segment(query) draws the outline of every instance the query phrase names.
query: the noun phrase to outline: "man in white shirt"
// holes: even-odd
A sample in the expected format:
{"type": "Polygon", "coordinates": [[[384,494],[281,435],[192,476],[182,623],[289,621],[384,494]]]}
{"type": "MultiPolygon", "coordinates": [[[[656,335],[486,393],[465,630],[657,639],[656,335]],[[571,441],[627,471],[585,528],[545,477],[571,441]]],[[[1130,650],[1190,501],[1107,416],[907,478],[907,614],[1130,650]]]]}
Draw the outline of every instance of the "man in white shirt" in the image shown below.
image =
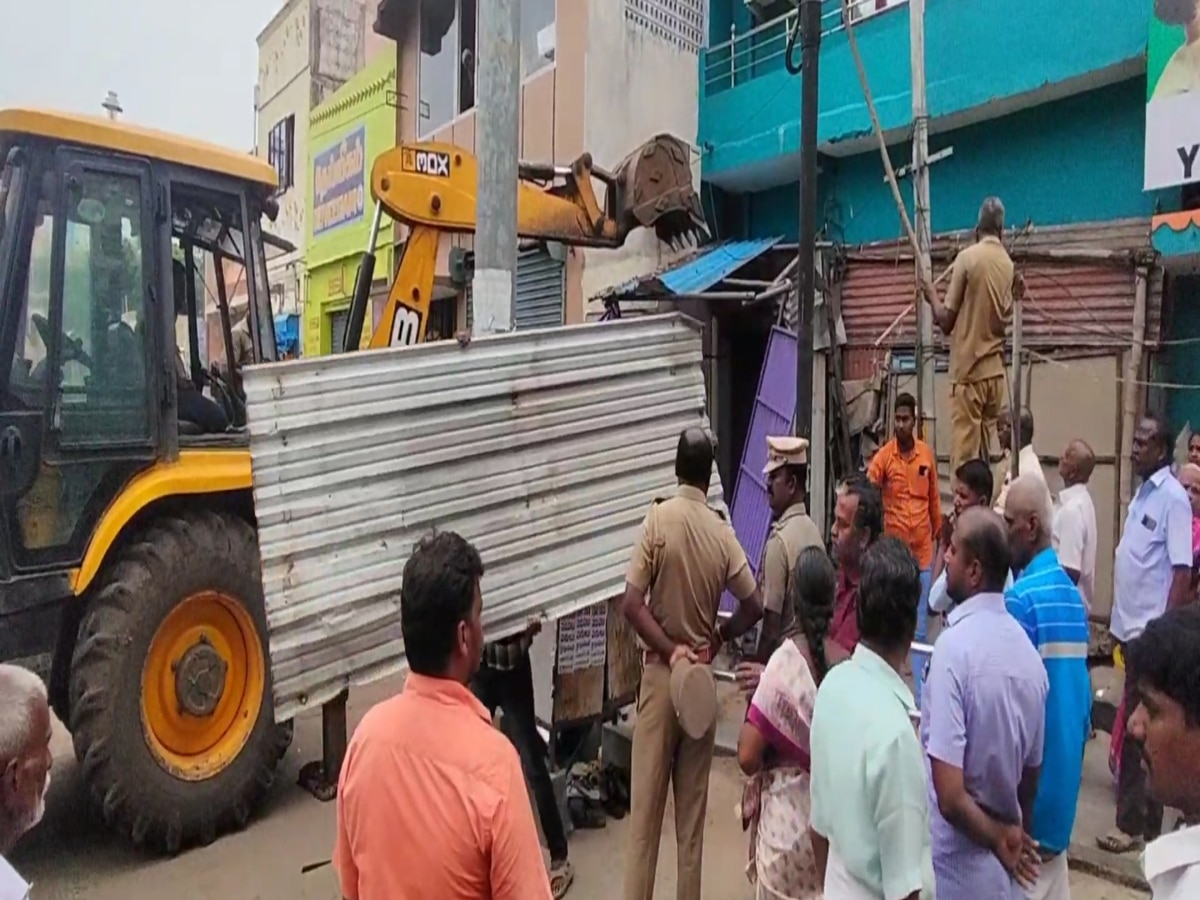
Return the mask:
{"type": "MultiPolygon", "coordinates": [[[[1189,604],[1192,566],[1191,509],[1186,492],[1170,470],[1175,440],[1165,418],[1147,413],[1139,423],[1133,436],[1132,456],[1135,472],[1143,481],[1131,501],[1114,561],[1114,597],[1109,631],[1123,649],[1143,632],[1147,624],[1169,610],[1189,604]]],[[[1122,742],[1117,794],[1116,828],[1098,840],[1100,848],[1111,853],[1138,851],[1161,834],[1163,807],[1148,794],[1140,742],[1126,739],[1122,742]]],[[[1125,677],[1122,700],[1126,725],[1141,702],[1136,679],[1125,677]]]]}
{"type": "Polygon", "coordinates": [[[1093,600],[1098,540],[1095,507],[1088,488],[1088,483],[1095,466],[1094,452],[1086,442],[1076,439],[1069,443],[1060,460],[1058,470],[1065,488],[1060,492],[1052,529],[1052,544],[1061,565],[1079,589],[1089,614],[1093,600]]]}
{"type": "Polygon", "coordinates": [[[45,797],[50,781],[51,755],[50,751],[51,721],[45,685],[36,674],[14,665],[0,665],[0,900],[28,900],[30,887],[5,859],[21,836],[39,822],[45,810],[45,797]]]}
{"type": "MultiPolygon", "coordinates": [[[[1027,407],[1020,412],[1020,427],[1019,474],[1032,474],[1044,481],[1045,477],[1039,457],[1033,447],[1034,423],[1032,413],[1027,407]]],[[[1004,448],[1002,480],[1002,485],[994,506],[994,511],[1003,516],[1009,486],[1012,480],[1011,459],[1013,441],[1014,437],[1010,412],[1004,411],[997,424],[997,434],[1000,446],[1004,448]]]]}
{"type": "MultiPolygon", "coordinates": [[[[1141,700],[1130,719],[1127,740],[1135,740],[1142,746],[1149,792],[1157,803],[1178,808],[1189,822],[1200,816],[1200,680],[1196,676],[1196,660],[1200,658],[1200,609],[1193,605],[1174,608],[1148,623],[1142,633],[1127,644],[1125,658],[1127,677],[1135,679],[1141,700]]],[[[1192,826],[1163,835],[1147,845],[1143,857],[1143,867],[1155,900],[1194,900],[1200,896],[1200,826],[1192,826]]]]}

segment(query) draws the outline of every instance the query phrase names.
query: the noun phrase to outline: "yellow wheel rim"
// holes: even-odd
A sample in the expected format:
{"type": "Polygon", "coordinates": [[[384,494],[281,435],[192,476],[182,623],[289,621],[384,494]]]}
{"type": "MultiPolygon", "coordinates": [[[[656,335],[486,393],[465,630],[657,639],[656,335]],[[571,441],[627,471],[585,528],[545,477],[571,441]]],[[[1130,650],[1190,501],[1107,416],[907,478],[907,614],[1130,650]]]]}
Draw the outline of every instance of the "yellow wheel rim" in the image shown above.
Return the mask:
{"type": "Polygon", "coordinates": [[[160,764],[176,777],[197,782],[215,776],[236,758],[249,739],[261,709],[266,682],[264,654],[253,620],[239,602],[216,591],[194,594],[178,604],[161,623],[152,640],[143,669],[141,705],[143,728],[147,744],[160,764]]]}

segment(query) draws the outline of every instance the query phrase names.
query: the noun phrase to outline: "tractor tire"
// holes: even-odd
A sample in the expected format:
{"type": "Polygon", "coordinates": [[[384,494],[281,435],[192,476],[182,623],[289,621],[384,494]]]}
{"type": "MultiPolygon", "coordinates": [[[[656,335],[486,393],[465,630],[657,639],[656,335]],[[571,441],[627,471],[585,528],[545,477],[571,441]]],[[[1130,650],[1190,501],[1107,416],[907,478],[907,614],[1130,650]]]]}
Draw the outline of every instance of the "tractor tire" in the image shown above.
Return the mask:
{"type": "Polygon", "coordinates": [[[250,525],[233,515],[204,511],[162,517],[141,531],[108,562],[90,596],[79,630],[70,674],[70,731],[91,797],[109,826],[130,838],[135,845],[172,855],[187,847],[209,844],[219,835],[245,826],[272,786],[277,766],[292,740],[292,723],[274,723],[265,611],[256,533],[250,525]]]}

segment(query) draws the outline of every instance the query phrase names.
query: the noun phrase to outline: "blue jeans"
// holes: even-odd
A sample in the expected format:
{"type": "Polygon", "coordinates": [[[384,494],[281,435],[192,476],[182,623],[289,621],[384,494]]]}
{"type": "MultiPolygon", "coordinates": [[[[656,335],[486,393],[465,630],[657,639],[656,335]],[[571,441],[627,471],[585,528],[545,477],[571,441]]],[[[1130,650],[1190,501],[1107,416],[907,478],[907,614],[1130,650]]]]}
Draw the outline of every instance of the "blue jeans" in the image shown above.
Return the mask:
{"type": "MultiPolygon", "coordinates": [[[[926,643],[928,631],[928,599],[932,582],[931,567],[920,572],[921,595],[919,604],[916,631],[914,638],[915,642],[926,643]]],[[[922,653],[912,652],[910,658],[913,678],[914,694],[918,708],[920,707],[925,671],[928,661],[928,656],[922,653]]]]}
{"type": "Polygon", "coordinates": [[[928,608],[928,602],[932,581],[932,567],[920,571],[920,577],[921,593],[918,612],[915,640],[922,643],[926,641],[927,634],[928,608]]]}

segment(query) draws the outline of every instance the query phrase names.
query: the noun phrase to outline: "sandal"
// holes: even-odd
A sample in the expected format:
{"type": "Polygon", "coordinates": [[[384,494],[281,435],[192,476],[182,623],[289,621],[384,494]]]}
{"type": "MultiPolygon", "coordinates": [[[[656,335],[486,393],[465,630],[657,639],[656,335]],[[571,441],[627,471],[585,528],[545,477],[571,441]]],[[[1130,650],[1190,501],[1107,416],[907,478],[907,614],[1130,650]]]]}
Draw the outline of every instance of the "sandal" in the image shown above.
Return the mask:
{"type": "Polygon", "coordinates": [[[1141,838],[1125,834],[1119,830],[1115,830],[1097,840],[1097,844],[1100,849],[1113,854],[1125,854],[1142,848],[1143,843],[1141,838]]]}
{"type": "Polygon", "coordinates": [[[565,860],[557,863],[552,863],[549,875],[553,899],[559,900],[566,895],[573,882],[574,872],[572,864],[565,860]]]}

